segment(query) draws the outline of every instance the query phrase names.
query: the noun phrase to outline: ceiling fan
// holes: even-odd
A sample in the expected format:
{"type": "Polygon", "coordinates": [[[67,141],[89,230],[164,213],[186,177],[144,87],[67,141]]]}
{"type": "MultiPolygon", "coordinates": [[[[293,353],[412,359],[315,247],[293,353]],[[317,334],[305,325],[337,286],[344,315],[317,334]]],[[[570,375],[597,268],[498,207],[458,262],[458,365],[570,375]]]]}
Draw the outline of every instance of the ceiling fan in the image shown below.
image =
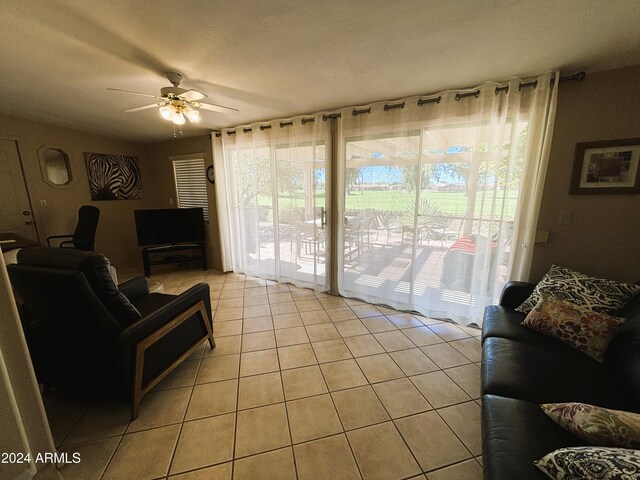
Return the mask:
{"type": "Polygon", "coordinates": [[[198,109],[209,110],[224,113],[240,111],[234,108],[201,102],[200,100],[207,97],[205,94],[192,89],[186,89],[179,86],[184,76],[177,72],[166,72],[166,76],[173,86],[160,88],[160,96],[137,92],[112,88],[107,88],[108,90],[133,94],[153,98],[155,99],[154,103],[134,108],[126,109],[125,112],[135,112],[158,107],[161,117],[179,126],[183,125],[187,119],[192,123],[196,123],[200,121],[201,117],[198,109]]]}

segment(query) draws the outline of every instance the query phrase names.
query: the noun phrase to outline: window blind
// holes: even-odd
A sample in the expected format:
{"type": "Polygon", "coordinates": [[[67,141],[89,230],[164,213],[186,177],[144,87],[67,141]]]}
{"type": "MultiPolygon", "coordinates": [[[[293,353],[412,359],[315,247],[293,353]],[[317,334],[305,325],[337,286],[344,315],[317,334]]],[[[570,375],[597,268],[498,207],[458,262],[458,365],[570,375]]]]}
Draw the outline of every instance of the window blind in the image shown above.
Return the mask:
{"type": "Polygon", "coordinates": [[[194,159],[189,159],[173,160],[174,175],[176,186],[178,208],[185,208],[202,207],[205,221],[208,222],[209,218],[205,166],[205,162],[203,158],[198,158],[194,159]]]}

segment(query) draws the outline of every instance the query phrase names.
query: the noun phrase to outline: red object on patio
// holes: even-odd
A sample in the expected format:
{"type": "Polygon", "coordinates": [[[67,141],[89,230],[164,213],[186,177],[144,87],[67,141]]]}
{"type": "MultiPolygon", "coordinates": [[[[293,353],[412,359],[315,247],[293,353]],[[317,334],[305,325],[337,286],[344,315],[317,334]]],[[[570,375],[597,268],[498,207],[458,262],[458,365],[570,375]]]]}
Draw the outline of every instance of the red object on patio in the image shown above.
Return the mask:
{"type": "MultiPolygon", "coordinates": [[[[472,282],[474,271],[474,266],[476,254],[484,255],[484,246],[486,246],[487,237],[476,235],[472,235],[459,238],[450,246],[443,260],[443,267],[441,279],[441,287],[449,289],[470,292],[472,288],[472,282]],[[480,251],[476,250],[480,245],[480,251]]],[[[491,253],[493,257],[497,245],[491,241],[491,253]]],[[[494,263],[490,260],[489,268],[494,263]]]]}

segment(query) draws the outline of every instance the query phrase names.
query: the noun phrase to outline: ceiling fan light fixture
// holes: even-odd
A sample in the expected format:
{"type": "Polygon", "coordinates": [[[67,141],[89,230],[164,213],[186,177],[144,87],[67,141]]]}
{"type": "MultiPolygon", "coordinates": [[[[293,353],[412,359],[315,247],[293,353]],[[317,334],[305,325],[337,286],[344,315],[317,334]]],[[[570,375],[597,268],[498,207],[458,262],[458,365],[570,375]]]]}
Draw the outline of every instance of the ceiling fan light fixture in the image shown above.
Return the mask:
{"type": "Polygon", "coordinates": [[[183,125],[185,122],[185,118],[181,111],[177,110],[172,114],[171,119],[172,123],[176,125],[183,125]]]}
{"type": "Polygon", "coordinates": [[[201,120],[201,116],[199,112],[191,107],[189,104],[186,104],[183,109],[183,111],[184,115],[188,118],[191,123],[196,123],[200,121],[201,120]]]}
{"type": "Polygon", "coordinates": [[[170,106],[166,105],[160,107],[159,111],[161,116],[163,119],[171,121],[172,119],[173,110],[170,106]]]}
{"type": "Polygon", "coordinates": [[[146,110],[157,107],[161,118],[173,124],[174,136],[178,134],[182,135],[182,130],[181,126],[185,124],[187,120],[191,123],[199,123],[202,119],[200,109],[224,113],[233,112],[238,112],[238,109],[209,103],[200,102],[200,100],[208,96],[204,93],[191,89],[180,87],[183,76],[177,72],[166,72],[167,79],[171,82],[172,86],[168,87],[161,87],[159,95],[150,94],[112,88],[107,88],[109,90],[148,97],[155,99],[153,104],[126,109],[125,112],[137,112],[146,110]]]}

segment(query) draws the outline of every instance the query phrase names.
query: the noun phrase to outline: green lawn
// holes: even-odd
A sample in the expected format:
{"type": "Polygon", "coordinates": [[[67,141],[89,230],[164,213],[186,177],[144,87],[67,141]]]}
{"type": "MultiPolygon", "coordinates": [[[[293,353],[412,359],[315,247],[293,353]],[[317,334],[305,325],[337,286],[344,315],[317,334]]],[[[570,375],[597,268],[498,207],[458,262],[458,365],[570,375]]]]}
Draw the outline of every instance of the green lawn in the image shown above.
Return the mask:
{"type": "MultiPolygon", "coordinates": [[[[415,201],[415,193],[399,190],[393,191],[368,191],[354,192],[346,196],[345,210],[358,210],[371,209],[389,211],[408,212],[415,201]]],[[[497,194],[501,196],[494,201],[492,197],[494,191],[478,192],[476,201],[475,216],[490,217],[492,204],[496,216],[500,215],[503,203],[506,202],[505,216],[512,219],[515,214],[517,195],[517,190],[497,191],[497,194]],[[502,198],[506,193],[506,198],[502,198]]],[[[446,215],[458,216],[465,215],[467,200],[465,192],[442,192],[422,191],[420,197],[428,198],[436,204],[441,212],[446,215]]],[[[305,207],[304,196],[301,192],[293,195],[280,195],[279,200],[279,209],[296,207],[305,207]]],[[[267,197],[261,197],[259,203],[265,206],[271,206],[271,200],[267,197]]],[[[324,193],[316,195],[316,205],[322,205],[324,201],[324,193]]]]}
{"type": "MultiPolygon", "coordinates": [[[[365,191],[355,192],[346,196],[345,206],[346,210],[372,208],[378,210],[386,210],[406,212],[415,204],[415,193],[403,191],[365,191]]],[[[467,203],[467,197],[465,192],[439,192],[425,191],[420,193],[420,199],[427,198],[439,207],[440,213],[457,216],[464,215],[467,203]]],[[[476,200],[475,214],[479,216],[482,212],[485,216],[491,214],[491,208],[494,203],[492,196],[494,192],[478,192],[476,200]]],[[[515,213],[517,191],[498,191],[499,195],[507,194],[506,203],[506,216],[512,217],[515,213]]],[[[498,215],[502,207],[503,198],[495,198],[494,210],[498,215]]]]}

